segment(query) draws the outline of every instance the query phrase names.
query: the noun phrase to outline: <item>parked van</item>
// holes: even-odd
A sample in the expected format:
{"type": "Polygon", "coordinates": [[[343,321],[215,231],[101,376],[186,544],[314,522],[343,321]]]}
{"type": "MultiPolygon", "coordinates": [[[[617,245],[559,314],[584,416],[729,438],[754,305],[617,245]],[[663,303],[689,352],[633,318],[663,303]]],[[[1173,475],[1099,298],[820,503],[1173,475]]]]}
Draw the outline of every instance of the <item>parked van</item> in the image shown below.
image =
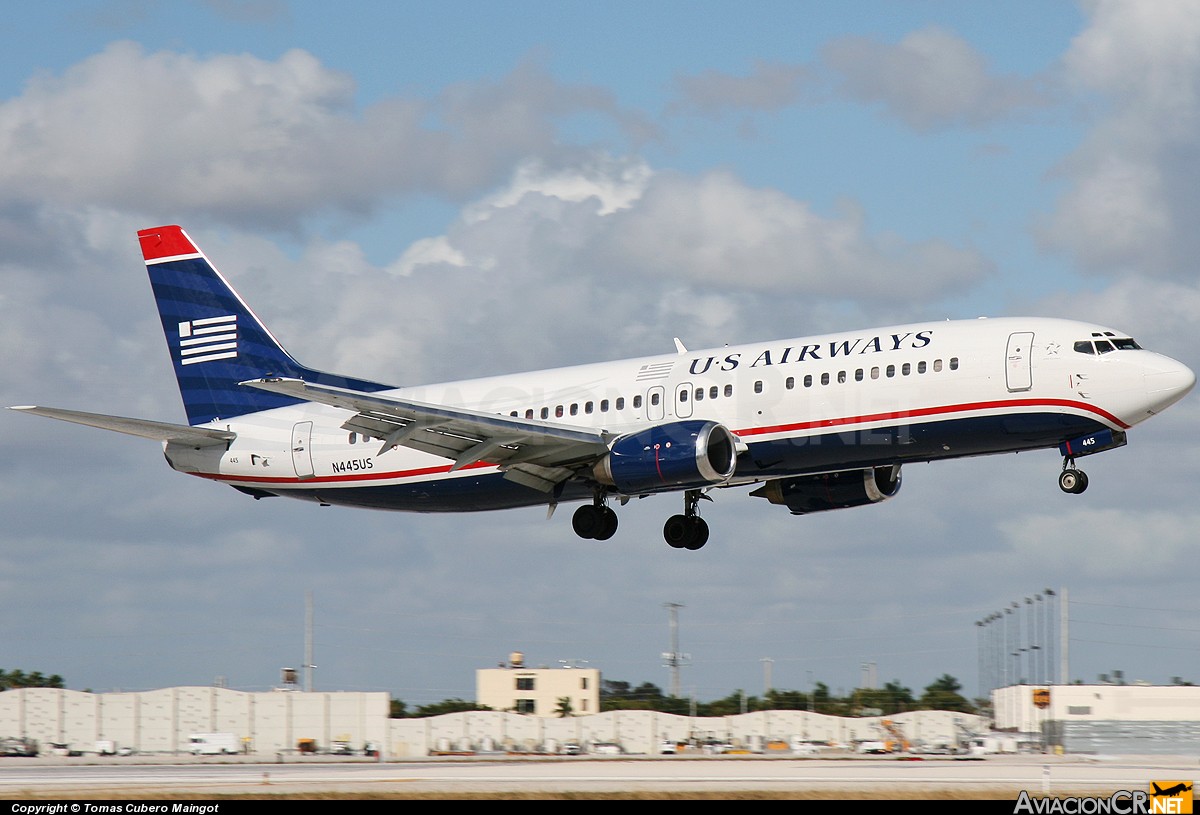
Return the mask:
{"type": "Polygon", "coordinates": [[[241,751],[236,736],[231,733],[195,733],[190,735],[188,751],[193,755],[235,755],[241,751]]]}

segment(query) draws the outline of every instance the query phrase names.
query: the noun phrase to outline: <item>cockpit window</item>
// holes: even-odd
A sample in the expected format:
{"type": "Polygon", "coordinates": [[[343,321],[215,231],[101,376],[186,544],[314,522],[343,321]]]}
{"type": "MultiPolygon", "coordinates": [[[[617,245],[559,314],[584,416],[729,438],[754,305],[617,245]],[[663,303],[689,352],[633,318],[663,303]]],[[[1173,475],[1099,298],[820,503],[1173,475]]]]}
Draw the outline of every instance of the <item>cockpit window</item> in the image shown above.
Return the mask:
{"type": "Polygon", "coordinates": [[[1097,338],[1092,341],[1076,341],[1073,346],[1075,352],[1086,354],[1103,354],[1118,350],[1141,350],[1141,346],[1134,340],[1128,337],[1116,337],[1110,332],[1106,332],[1103,339],[1099,333],[1093,335],[1097,338]]]}

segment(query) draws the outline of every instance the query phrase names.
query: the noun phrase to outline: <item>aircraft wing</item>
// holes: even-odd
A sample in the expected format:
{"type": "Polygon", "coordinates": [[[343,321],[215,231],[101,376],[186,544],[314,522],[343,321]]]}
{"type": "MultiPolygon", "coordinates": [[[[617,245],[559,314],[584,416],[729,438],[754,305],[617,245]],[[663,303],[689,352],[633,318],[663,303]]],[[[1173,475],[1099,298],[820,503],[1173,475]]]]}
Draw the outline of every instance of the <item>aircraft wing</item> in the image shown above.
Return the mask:
{"type": "Polygon", "coordinates": [[[484,460],[497,464],[512,481],[548,491],[609,451],[608,437],[603,431],[402,399],[306,382],[291,378],[267,378],[247,381],[241,384],[352,411],[356,414],[341,425],[345,430],[356,431],[383,441],[380,454],[395,446],[403,446],[451,459],[452,471],[484,460]]]}
{"type": "Polygon", "coordinates": [[[164,442],[171,442],[193,447],[226,446],[237,436],[234,432],[115,416],[39,406],[16,406],[9,408],[19,411],[164,442]]]}

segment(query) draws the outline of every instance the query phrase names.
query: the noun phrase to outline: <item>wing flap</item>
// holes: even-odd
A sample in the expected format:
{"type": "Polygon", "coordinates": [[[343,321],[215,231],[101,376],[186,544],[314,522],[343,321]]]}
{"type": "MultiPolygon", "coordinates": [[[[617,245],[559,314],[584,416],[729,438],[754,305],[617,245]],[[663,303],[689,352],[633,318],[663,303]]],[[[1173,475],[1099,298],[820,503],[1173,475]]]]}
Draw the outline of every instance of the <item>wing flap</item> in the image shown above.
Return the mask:
{"type": "Polygon", "coordinates": [[[586,464],[608,452],[608,438],[603,431],[415,401],[310,383],[290,378],[268,378],[248,381],[242,384],[356,412],[341,427],[381,440],[381,453],[395,446],[403,446],[454,460],[453,470],[486,460],[502,467],[519,463],[551,468],[555,484],[566,478],[556,470],[586,464]]]}
{"type": "Polygon", "coordinates": [[[237,436],[234,432],[108,415],[39,406],[15,406],[10,409],[27,413],[150,439],[193,447],[228,446],[237,436]]]}
{"type": "Polygon", "coordinates": [[[562,467],[543,467],[538,465],[518,463],[504,468],[504,477],[516,483],[546,492],[550,492],[560,483],[567,480],[574,474],[571,469],[562,467]]]}

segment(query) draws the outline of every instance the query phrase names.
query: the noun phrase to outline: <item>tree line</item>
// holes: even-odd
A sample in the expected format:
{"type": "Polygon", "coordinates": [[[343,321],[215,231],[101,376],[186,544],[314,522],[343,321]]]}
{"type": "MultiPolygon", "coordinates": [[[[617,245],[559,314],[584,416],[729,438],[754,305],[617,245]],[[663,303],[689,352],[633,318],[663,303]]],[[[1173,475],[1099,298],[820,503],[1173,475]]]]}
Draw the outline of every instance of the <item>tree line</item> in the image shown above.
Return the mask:
{"type": "MultiPolygon", "coordinates": [[[[739,689],[725,698],[707,702],[667,695],[654,683],[644,682],[635,687],[629,682],[602,679],[600,693],[600,710],[649,710],[687,716],[718,717],[765,710],[808,710],[818,713],[847,717],[864,716],[885,716],[913,710],[946,710],[964,713],[986,713],[989,703],[983,699],[969,700],[960,693],[962,687],[955,677],[945,674],[926,687],[919,697],[898,681],[889,682],[879,689],[859,688],[844,696],[833,696],[825,683],[816,682],[811,693],[793,690],[771,689],[761,696],[747,695],[739,689]]],[[[476,702],[455,698],[411,709],[401,700],[392,698],[390,718],[422,718],[457,712],[493,710],[476,702]]],[[[575,715],[568,697],[559,698],[556,714],[561,717],[575,715]]]]}
{"type": "Polygon", "coordinates": [[[63,678],[56,674],[45,676],[38,670],[28,674],[18,668],[11,671],[0,669],[0,691],[17,688],[64,688],[63,678]]]}
{"type": "MultiPolygon", "coordinates": [[[[601,680],[600,711],[627,710],[649,710],[687,716],[717,717],[767,710],[808,710],[818,713],[847,717],[866,716],[886,716],[913,710],[945,710],[966,713],[989,713],[989,701],[984,699],[969,700],[960,694],[961,686],[955,677],[944,674],[925,688],[920,698],[898,681],[888,682],[880,689],[858,688],[843,696],[833,696],[825,683],[816,682],[811,693],[793,690],[771,689],[761,696],[748,695],[739,690],[721,699],[706,702],[663,694],[662,688],[646,681],[634,687],[631,683],[617,680],[601,680]]],[[[422,718],[457,712],[493,710],[473,701],[454,698],[431,704],[419,706],[412,710],[401,699],[391,698],[390,718],[422,718]]],[[[0,691],[17,688],[64,688],[64,679],[56,673],[46,677],[39,671],[28,673],[19,669],[9,670],[0,669],[0,691]]],[[[556,714],[562,717],[575,715],[568,697],[559,698],[556,714]]]]}

